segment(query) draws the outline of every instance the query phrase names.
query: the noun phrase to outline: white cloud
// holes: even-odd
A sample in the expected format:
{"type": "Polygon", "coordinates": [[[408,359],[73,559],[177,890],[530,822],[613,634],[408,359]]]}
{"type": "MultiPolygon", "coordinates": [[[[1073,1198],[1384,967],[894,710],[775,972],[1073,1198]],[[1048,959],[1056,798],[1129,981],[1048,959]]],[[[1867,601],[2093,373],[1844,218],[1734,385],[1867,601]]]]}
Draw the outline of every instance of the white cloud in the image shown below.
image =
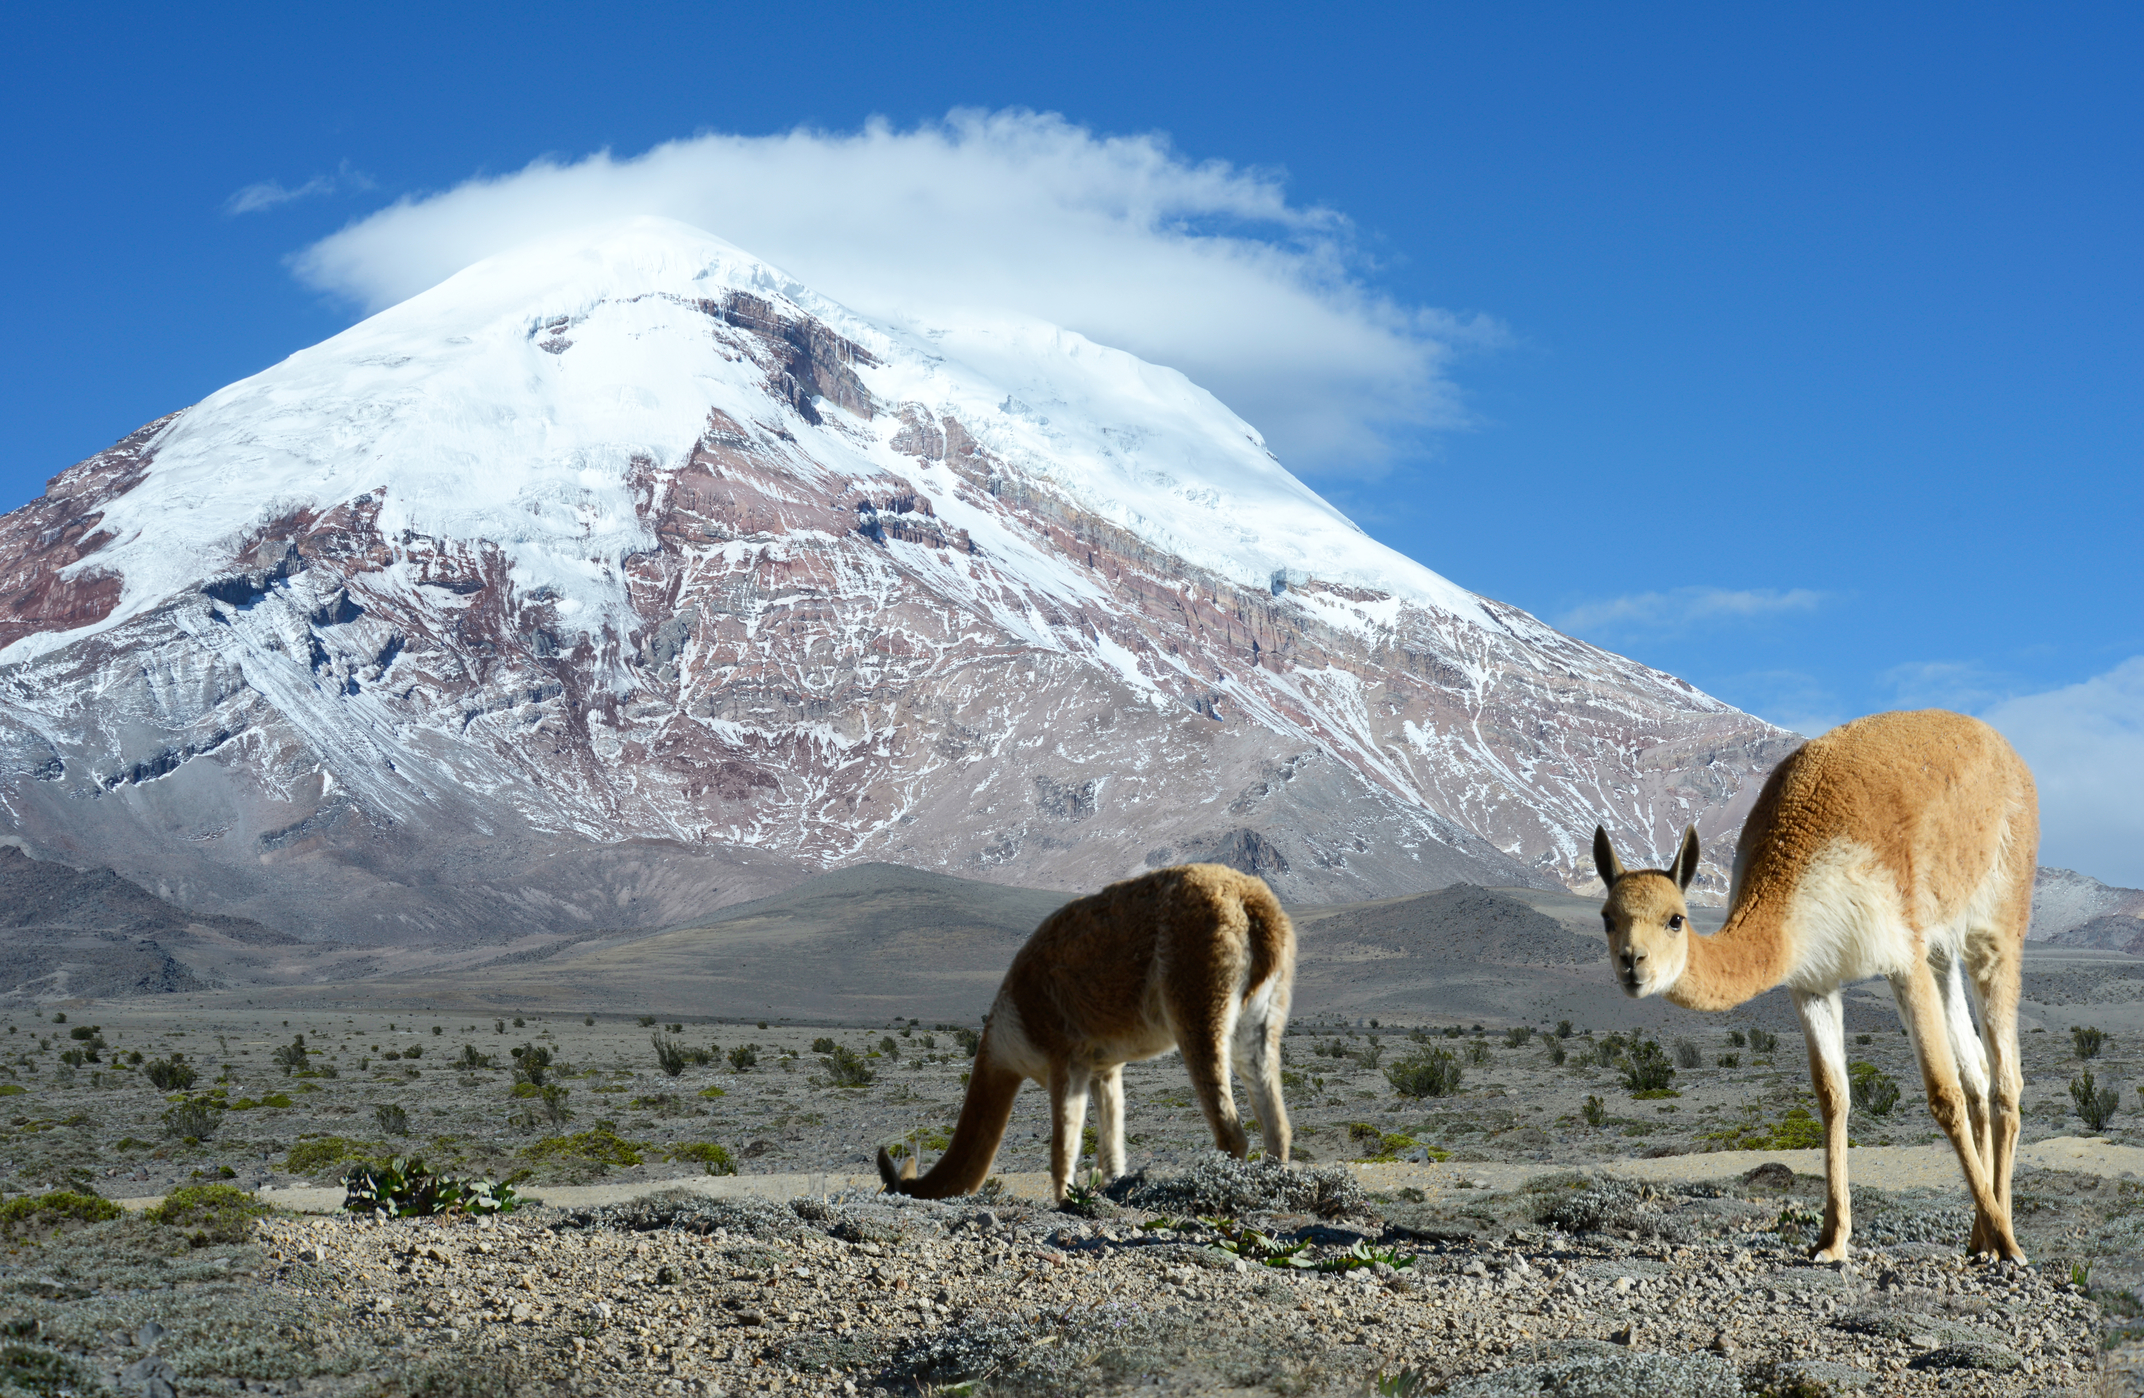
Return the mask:
{"type": "Polygon", "coordinates": [[[342,190],[365,191],[376,187],[375,181],[361,172],[352,170],[348,162],[344,160],[335,175],[319,175],[294,188],[287,188],[273,180],[248,185],[230,196],[224,207],[226,214],[233,215],[264,211],[293,201],[331,194],[342,190]]]}
{"type": "Polygon", "coordinates": [[[1464,421],[1446,370],[1455,352],[1501,338],[1494,322],[1399,304],[1368,285],[1345,218],[1332,210],[1291,204],[1276,173],[1184,159],[1161,136],[1101,137],[1049,113],[955,111],[944,121],[901,132],[880,121],[848,133],[801,130],[762,138],[708,133],[619,160],[604,152],[567,163],[542,158],[519,171],[400,201],[305,249],[293,262],[302,280],[374,310],[409,297],[485,256],[554,231],[638,213],[671,216],[722,236],[867,316],[1010,310],[1040,317],[1186,373],[1256,425],[1288,465],[1373,475],[1410,433],[1464,421]]]}
{"type": "Polygon", "coordinates": [[[1580,604],[1562,614],[1555,623],[1566,633],[1617,631],[1673,632],[1700,624],[1744,621],[1781,614],[1813,611],[1824,601],[1824,594],[1806,588],[1737,590],[1694,585],[1663,592],[1647,592],[1580,604]]]}
{"type": "Polygon", "coordinates": [[[2009,738],[2033,770],[2039,794],[2042,828],[2040,863],[2079,870],[2108,883],[2144,887],[2144,655],[2076,685],[2006,700],[1986,709],[1981,716],[2009,738]]]}

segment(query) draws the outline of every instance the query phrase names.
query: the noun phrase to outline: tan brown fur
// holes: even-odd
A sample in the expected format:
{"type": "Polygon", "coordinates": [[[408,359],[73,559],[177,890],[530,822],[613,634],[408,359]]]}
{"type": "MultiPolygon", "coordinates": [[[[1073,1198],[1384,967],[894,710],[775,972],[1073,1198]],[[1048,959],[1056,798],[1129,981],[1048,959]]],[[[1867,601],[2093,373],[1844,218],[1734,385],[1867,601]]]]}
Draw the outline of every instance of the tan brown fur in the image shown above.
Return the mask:
{"type": "Polygon", "coordinates": [[[1848,1103],[1840,987],[1865,976],[1886,975],[1919,1060],[1931,1113],[1953,1142],[1976,1206],[1971,1248],[2022,1261],[2009,1218],[2021,1088],[2016,1019],[2038,841],[2036,794],[2029,771],[2001,736],[1979,720],[1939,710],[1874,715],[1837,728],[1791,754],[1768,778],[1738,840],[1728,918],[1710,938],[1689,931],[1684,895],[1698,863],[1695,831],[1687,831],[1673,869],[1625,871],[1603,829],[1595,832],[1595,864],[1609,890],[1603,914],[1618,982],[1633,996],[1663,994],[1680,1006],[1713,1011],[1731,1008],[1779,984],[1789,987],[1802,1020],[1816,1094],[1826,1122],[1827,1211],[1816,1257],[1843,1260],[1851,1231],[1846,1159],[1848,1103]],[[1981,1014],[1975,1032],[1967,987],[1981,1014]]]}
{"type": "Polygon", "coordinates": [[[898,1169],[887,1150],[879,1154],[879,1168],[887,1189],[931,1199],[973,1192],[988,1176],[1021,1083],[1030,1077],[1048,1087],[1052,1103],[1051,1171],[1055,1198],[1061,1203],[1076,1164],[1089,1087],[1100,1097],[1099,1166],[1106,1178],[1123,1171],[1121,1065],[1179,1048],[1217,1145],[1242,1159],[1249,1150],[1228,1079],[1237,1059],[1253,1095],[1268,1157],[1287,1161],[1291,1131],[1280,1091],[1280,1045],[1292,995],[1295,949],[1293,926],[1263,881],[1220,865],[1187,865],[1156,871],[1068,904],[1043,922],[1013,960],[988,1019],[958,1123],[944,1155],[927,1174],[916,1178],[912,1157],[898,1169]]]}

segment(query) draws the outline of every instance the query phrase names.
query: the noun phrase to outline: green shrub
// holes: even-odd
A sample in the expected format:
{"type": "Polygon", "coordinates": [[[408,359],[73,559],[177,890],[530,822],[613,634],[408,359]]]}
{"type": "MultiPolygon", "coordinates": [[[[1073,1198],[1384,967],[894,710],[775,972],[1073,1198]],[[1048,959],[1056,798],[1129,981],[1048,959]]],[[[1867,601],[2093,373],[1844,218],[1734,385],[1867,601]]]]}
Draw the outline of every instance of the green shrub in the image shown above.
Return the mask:
{"type": "Polygon", "coordinates": [[[2071,1032],[2075,1057],[2081,1060],[2087,1060],[2098,1056],[2104,1045],[2106,1037],[2103,1031],[2096,1027],[2072,1027],[2071,1032]]]}
{"type": "Polygon", "coordinates": [[[391,1136],[403,1136],[408,1134],[409,1124],[406,1110],[397,1104],[380,1104],[375,1106],[374,1113],[376,1126],[385,1134],[391,1136]]]}
{"type": "Polygon", "coordinates": [[[1740,1030],[1731,1030],[1727,1035],[1727,1041],[1730,1046],[1738,1048],[1746,1046],[1747,1042],[1745,1035],[1740,1030]]]}
{"type": "Polygon", "coordinates": [[[1854,1108],[1880,1116],[1885,1115],[1899,1102],[1900,1090],[1897,1082],[1871,1063],[1855,1062],[1849,1068],[1850,1095],[1854,1108]]]}
{"type": "Polygon", "coordinates": [[[192,1098],[168,1109],[160,1116],[166,1135],[174,1138],[202,1140],[211,1138],[219,1128],[222,1105],[210,1098],[192,1098]]]}
{"type": "Polygon", "coordinates": [[[657,1022],[656,1018],[651,1015],[645,1015],[638,1017],[637,1022],[640,1027],[653,1027],[657,1022]]]}
{"type": "Polygon", "coordinates": [[[1723,1053],[1716,1056],[1715,1063],[1717,1067],[1725,1069],[1735,1069],[1740,1067],[1740,1055],[1736,1053],[1723,1053]]]}
{"type": "Polygon", "coordinates": [[[1777,1035],[1754,1027],[1748,1031],[1748,1044],[1754,1054],[1769,1055],[1777,1050],[1777,1035]]]}
{"type": "Polygon", "coordinates": [[[834,1040],[829,1037],[822,1036],[815,1039],[812,1046],[812,1052],[816,1054],[831,1054],[837,1046],[834,1040]]]}
{"type": "Polygon", "coordinates": [[[2112,1087],[2097,1088],[2092,1072],[2088,1069],[2070,1084],[2070,1092],[2076,1104],[2079,1116],[2091,1130],[2096,1132],[2104,1129],[2120,1104],[2118,1090],[2112,1087]]]}
{"type": "Polygon", "coordinates": [[[71,1225],[85,1225],[119,1218],[123,1212],[119,1206],[92,1193],[80,1193],[68,1190],[54,1190],[40,1196],[22,1196],[0,1204],[0,1238],[39,1241],[71,1225]]]}
{"type": "Polygon", "coordinates": [[[719,1086],[711,1085],[700,1090],[698,1094],[701,1098],[712,1099],[726,1096],[726,1089],[719,1086]]]}
{"type": "Polygon", "coordinates": [[[175,1051],[169,1058],[150,1061],[143,1070],[148,1081],[157,1089],[164,1092],[183,1091],[192,1087],[199,1077],[196,1070],[184,1061],[184,1055],[175,1051]]]}
{"type": "Polygon", "coordinates": [[[189,1232],[195,1246],[244,1243],[253,1235],[255,1219],[270,1212],[269,1207],[240,1189],[224,1183],[176,1188],[161,1203],[144,1212],[150,1221],[189,1232]]]}
{"type": "Polygon", "coordinates": [[[1677,1039],[1674,1044],[1674,1054],[1676,1067],[1683,1069],[1696,1069],[1703,1067],[1703,1057],[1697,1045],[1686,1039],[1677,1039]]]}
{"type": "Polygon", "coordinates": [[[308,1062],[308,1053],[302,1033],[296,1035],[292,1044],[280,1046],[271,1052],[271,1061],[281,1066],[287,1076],[295,1070],[306,1067],[308,1062]]]}
{"type": "Polygon", "coordinates": [[[845,1046],[837,1045],[831,1053],[818,1059],[826,1072],[828,1080],[835,1087],[856,1088],[868,1086],[875,1080],[875,1072],[869,1067],[864,1058],[845,1046]]]}
{"type": "Polygon", "coordinates": [[[576,1159],[606,1166],[629,1167],[642,1164],[639,1147],[618,1137],[610,1127],[600,1126],[579,1133],[549,1137],[531,1144],[520,1153],[530,1161],[576,1159]]]}
{"type": "Polygon", "coordinates": [[[1668,1088],[1675,1074],[1676,1069],[1658,1043],[1652,1040],[1645,1040],[1631,1046],[1627,1051],[1623,1075],[1626,1088],[1634,1093],[1654,1091],[1668,1088]]]}
{"type": "Polygon", "coordinates": [[[510,1051],[515,1061],[514,1076],[517,1082],[524,1083],[540,1088],[546,1081],[552,1065],[552,1057],[548,1048],[527,1043],[510,1051]]]}
{"type": "MultiPolygon", "coordinates": [[[[461,1070],[477,1070],[491,1068],[494,1056],[479,1053],[471,1043],[465,1043],[460,1057],[452,1062],[452,1067],[461,1070]]],[[[503,1033],[503,1022],[499,1030],[503,1033]]]]}
{"type": "Polygon", "coordinates": [[[391,1217],[428,1216],[443,1213],[491,1214],[511,1211],[520,1203],[512,1187],[487,1180],[469,1180],[426,1172],[420,1160],[397,1157],[383,1166],[362,1166],[352,1171],[345,1181],[347,1195],[343,1209],[362,1213],[383,1212],[391,1217]]]}
{"type": "Polygon", "coordinates": [[[725,1176],[738,1174],[735,1159],[727,1147],[710,1143],[673,1145],[664,1157],[671,1161],[687,1160],[702,1163],[708,1175],[725,1176]]]}
{"type": "Polygon", "coordinates": [[[1573,1021],[1567,1019],[1558,1021],[1554,1036],[1560,1039],[1567,1039],[1571,1037],[1574,1031],[1573,1021]]]}
{"type": "Polygon", "coordinates": [[[732,1049],[727,1056],[728,1061],[734,1071],[742,1073],[757,1065],[758,1059],[758,1044],[747,1044],[732,1049]]]}
{"type": "Polygon", "coordinates": [[[1605,1101],[1597,1095],[1589,1095],[1582,1105],[1581,1114],[1589,1126],[1597,1128],[1604,1126],[1608,1120],[1605,1101]]]}
{"type": "Polygon", "coordinates": [[[976,1031],[965,1027],[953,1030],[956,1041],[965,1055],[971,1058],[978,1052],[982,1036],[976,1031]]]}
{"type": "Polygon", "coordinates": [[[385,1148],[339,1136],[329,1135],[302,1140],[293,1145],[287,1155],[285,1169],[292,1174],[313,1175],[326,1168],[352,1158],[377,1158],[386,1156],[385,1148]]]}
{"type": "Polygon", "coordinates": [[[1511,1048],[1522,1047],[1530,1041],[1534,1033],[1532,1026],[1517,1026],[1506,1031],[1504,1038],[1505,1046],[1511,1048]]]}
{"type": "Polygon", "coordinates": [[[1492,1062],[1493,1056],[1486,1042],[1480,1039],[1475,1039],[1467,1044],[1466,1057],[1468,1062],[1477,1066],[1486,1065],[1492,1062]]]}
{"type": "Polygon", "coordinates": [[[674,1078],[681,1075],[689,1062],[689,1056],[684,1046],[676,1039],[667,1037],[660,1031],[650,1036],[658,1066],[665,1075],[674,1078]]]}
{"type": "Polygon", "coordinates": [[[1455,1055],[1444,1049],[1419,1049],[1385,1068],[1387,1079],[1399,1095],[1415,1099],[1450,1096],[1459,1090],[1464,1072],[1455,1055]]]}

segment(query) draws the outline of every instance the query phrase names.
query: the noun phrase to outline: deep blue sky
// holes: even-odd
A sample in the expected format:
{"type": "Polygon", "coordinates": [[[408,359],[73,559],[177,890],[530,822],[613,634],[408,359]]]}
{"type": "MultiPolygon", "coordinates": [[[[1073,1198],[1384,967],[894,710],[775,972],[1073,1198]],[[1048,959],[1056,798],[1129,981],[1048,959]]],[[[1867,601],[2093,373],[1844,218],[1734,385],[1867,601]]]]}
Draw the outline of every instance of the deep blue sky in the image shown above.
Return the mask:
{"type": "MultiPolygon", "coordinates": [[[[1285,169],[1291,198],[1353,220],[1372,286],[1403,302],[1493,316],[1508,339],[1453,366],[1474,425],[1425,438],[1382,478],[1313,477],[1376,534],[1468,587],[1518,604],[1773,719],[1809,728],[1873,709],[1932,702],[1972,709],[2101,677],[2144,652],[2144,81],[2144,11],[2132,6],[1054,7],[631,6],[159,8],[11,11],[0,47],[0,96],[16,149],[0,249],[9,270],[0,348],[0,506],[34,497],[46,477],[140,424],[344,327],[355,313],[294,281],[284,257],[394,198],[609,146],[622,157],[702,129],[747,133],[937,119],[956,106],[1050,110],[1105,135],[1164,131],[1187,157],[1285,169]],[[344,170],[337,192],[238,217],[225,210],[234,191],[267,179],[292,187],[344,170]]],[[[2107,719],[2134,739],[2138,713],[2107,719]]]]}

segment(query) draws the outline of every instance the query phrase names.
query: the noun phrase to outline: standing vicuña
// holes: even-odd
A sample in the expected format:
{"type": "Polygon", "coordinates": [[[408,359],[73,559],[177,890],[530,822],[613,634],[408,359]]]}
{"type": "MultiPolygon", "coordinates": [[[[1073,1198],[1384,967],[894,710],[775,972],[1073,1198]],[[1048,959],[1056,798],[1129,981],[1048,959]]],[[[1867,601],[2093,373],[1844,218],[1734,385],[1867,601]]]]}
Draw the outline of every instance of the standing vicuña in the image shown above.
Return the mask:
{"type": "Polygon", "coordinates": [[[1827,1205],[1816,1259],[1844,1260],[1851,1231],[1846,1152],[1849,1093],[1840,987],[1865,977],[1886,976],[1920,1065],[1930,1110],[1957,1152],[1976,1210],[1969,1248],[2022,1262],[2009,1215],[2021,1085],[2017,1032],[2022,950],[2031,911],[2038,833],[2035,789],[2028,769],[1999,734],[1974,718],[1932,710],[1874,715],[1842,726],[1796,750],[1771,774],[1747,820],[1736,850],[1727,920],[1711,938],[1689,931],[1683,893],[1698,870],[1695,829],[1687,830],[1672,871],[1624,871],[1604,830],[1596,830],[1594,857],[1609,894],[1603,911],[1614,967],[1628,995],[1663,994],[1679,1006],[1725,1010],[1783,983],[1801,1018],[1826,1135],[1827,1205]],[[1967,986],[1981,1013],[1975,1036],[1967,986]]]}
{"type": "Polygon", "coordinates": [[[1010,1118],[1014,1098],[1025,1078],[1046,1084],[1052,1101],[1052,1196],[1061,1203],[1078,1157],[1090,1084],[1099,1098],[1098,1166],[1111,1179],[1124,1170],[1122,1064],[1179,1048],[1216,1144],[1240,1159],[1248,1152],[1229,1081],[1232,1062],[1240,1065],[1252,1093],[1268,1158],[1287,1161],[1291,1134],[1280,1088],[1281,1043],[1290,1007],[1295,947],[1291,923],[1263,881],[1219,865],[1187,865],[1156,871],[1068,904],[1045,920],[1016,956],[993,1005],[951,1141],[935,1168],[917,1179],[913,1156],[897,1165],[883,1148],[877,1162],[887,1189],[929,1199],[970,1193],[985,1181],[1010,1118]]]}

